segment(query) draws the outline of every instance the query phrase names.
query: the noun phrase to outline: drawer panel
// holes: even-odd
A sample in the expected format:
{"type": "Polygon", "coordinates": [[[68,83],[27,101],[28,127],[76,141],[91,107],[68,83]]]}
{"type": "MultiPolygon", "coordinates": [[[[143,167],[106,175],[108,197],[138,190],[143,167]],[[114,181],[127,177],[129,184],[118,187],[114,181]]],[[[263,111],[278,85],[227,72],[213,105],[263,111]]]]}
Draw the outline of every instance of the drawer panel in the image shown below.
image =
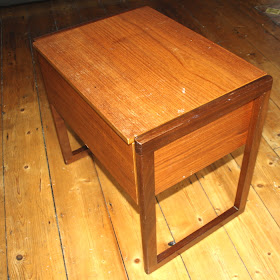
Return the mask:
{"type": "Polygon", "coordinates": [[[217,160],[228,154],[241,146],[245,144],[251,115],[253,101],[240,108],[193,132],[155,151],[155,182],[156,194],[157,194],[188,177],[217,160]]]}
{"type": "Polygon", "coordinates": [[[113,130],[94,110],[56,71],[42,56],[38,54],[40,64],[48,97],[50,103],[53,104],[58,112],[62,117],[82,140],[90,149],[98,159],[120,184],[123,188],[133,199],[137,204],[137,190],[135,181],[134,144],[129,145],[122,140],[113,130]]]}

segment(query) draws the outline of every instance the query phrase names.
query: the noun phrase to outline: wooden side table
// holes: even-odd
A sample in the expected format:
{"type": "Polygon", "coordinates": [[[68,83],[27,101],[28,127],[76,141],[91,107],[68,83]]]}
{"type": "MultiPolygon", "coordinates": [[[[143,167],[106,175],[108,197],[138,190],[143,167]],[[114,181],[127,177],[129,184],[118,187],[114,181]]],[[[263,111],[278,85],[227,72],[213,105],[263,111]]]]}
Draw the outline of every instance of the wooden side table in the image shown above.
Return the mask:
{"type": "Polygon", "coordinates": [[[140,214],[145,271],[150,273],[188,248],[239,214],[244,210],[252,176],[271,87],[273,79],[262,71],[210,41],[152,9],[148,7],[144,7],[102,20],[59,32],[37,39],[34,44],[38,57],[64,160],[69,163],[85,155],[88,147],[140,207],[140,214]],[[156,226],[155,195],[163,191],[236,149],[245,144],[245,149],[235,202],[231,208],[157,256],[156,241],[156,226]],[[70,146],[64,121],[68,123],[87,146],[73,152],[70,146]]]}

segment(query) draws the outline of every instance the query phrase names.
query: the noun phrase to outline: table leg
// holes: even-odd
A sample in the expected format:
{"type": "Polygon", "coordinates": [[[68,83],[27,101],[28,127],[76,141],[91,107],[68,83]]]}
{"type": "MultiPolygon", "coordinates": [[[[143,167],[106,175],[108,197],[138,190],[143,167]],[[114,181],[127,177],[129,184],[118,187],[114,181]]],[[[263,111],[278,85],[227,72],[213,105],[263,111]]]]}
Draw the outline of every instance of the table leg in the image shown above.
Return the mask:
{"type": "Polygon", "coordinates": [[[137,167],[138,181],[139,203],[140,211],[140,218],[142,238],[142,243],[144,263],[146,273],[150,273],[155,270],[157,263],[157,249],[156,226],[155,194],[154,167],[154,153],[153,152],[146,154],[142,155],[136,154],[137,167]]]}
{"type": "Polygon", "coordinates": [[[55,125],[58,138],[64,161],[67,164],[71,163],[79,159],[84,157],[89,154],[89,150],[86,146],[82,146],[82,147],[72,152],[66,126],[64,121],[55,108],[51,103],[50,106],[53,118],[55,125]]]}
{"type": "Polygon", "coordinates": [[[140,216],[142,239],[143,254],[145,269],[146,273],[150,273],[158,268],[198,242],[240,214],[244,211],[249,191],[257,154],[258,150],[269,98],[269,91],[254,100],[254,101],[243,159],[234,205],[229,209],[217,217],[183,239],[178,242],[174,245],[158,255],[157,254],[156,223],[155,196],[154,158],[154,151],[144,153],[139,149],[140,152],[136,153],[136,159],[138,183],[138,189],[140,212],[140,216]]]}
{"type": "Polygon", "coordinates": [[[241,169],[238,185],[235,201],[234,205],[242,212],[245,208],[248,195],[252,178],[259,147],[260,142],[264,123],[268,105],[269,100],[270,92],[266,92],[254,101],[252,114],[245,147],[241,169]]]}

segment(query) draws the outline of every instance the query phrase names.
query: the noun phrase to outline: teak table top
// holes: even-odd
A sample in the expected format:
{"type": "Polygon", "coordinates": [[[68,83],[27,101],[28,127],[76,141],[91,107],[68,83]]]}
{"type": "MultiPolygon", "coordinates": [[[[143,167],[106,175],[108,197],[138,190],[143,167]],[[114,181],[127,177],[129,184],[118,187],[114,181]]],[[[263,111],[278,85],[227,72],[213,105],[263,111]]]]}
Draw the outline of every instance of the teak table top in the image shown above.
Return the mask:
{"type": "Polygon", "coordinates": [[[144,7],[102,20],[59,32],[36,40],[35,47],[65,79],[128,144],[133,142],[135,137],[153,129],[182,115],[267,74],[226,50],[158,12],[148,7],[144,7]]]}

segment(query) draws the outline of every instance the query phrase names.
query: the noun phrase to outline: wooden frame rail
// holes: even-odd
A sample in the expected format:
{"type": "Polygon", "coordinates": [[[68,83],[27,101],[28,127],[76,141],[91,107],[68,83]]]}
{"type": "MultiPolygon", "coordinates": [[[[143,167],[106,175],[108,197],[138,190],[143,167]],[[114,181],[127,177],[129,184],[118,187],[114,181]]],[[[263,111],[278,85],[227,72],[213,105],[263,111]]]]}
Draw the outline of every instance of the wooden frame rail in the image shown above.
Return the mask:
{"type": "MultiPolygon", "coordinates": [[[[223,225],[244,211],[249,191],[261,135],[262,130],[267,109],[272,80],[271,76],[265,76],[245,86],[176,119],[172,123],[168,123],[158,128],[140,136],[135,139],[136,162],[138,191],[138,199],[140,210],[140,214],[143,254],[146,274],[152,272],[198,242],[223,225]],[[156,224],[155,195],[155,167],[154,152],[172,142],[241,107],[250,102],[253,102],[244,154],[240,174],[234,205],[229,209],[208,223],[163,252],[157,255],[156,224]]],[[[91,151],[85,146],[72,152],[64,121],[53,105],[50,105],[60,145],[65,163],[68,164],[87,155],[91,151]]]]}
{"type": "Polygon", "coordinates": [[[265,116],[267,109],[272,80],[271,76],[265,76],[225,96],[231,96],[230,101],[224,98],[218,101],[214,99],[213,104],[207,104],[208,111],[200,108],[195,113],[191,112],[179,120],[175,120],[175,124],[167,124],[156,130],[136,138],[136,159],[138,182],[138,188],[142,237],[143,254],[146,273],[150,273],[158,268],[198,242],[223,225],[244,211],[249,191],[264,122],[265,116]],[[229,209],[202,227],[163,252],[158,255],[157,254],[155,195],[154,152],[158,149],[181,137],[230,112],[253,100],[253,106],[248,131],[246,143],[234,205],[229,209]],[[192,119],[192,115],[197,113],[198,111],[202,114],[192,122],[186,120],[192,119]]]}
{"type": "Polygon", "coordinates": [[[64,121],[55,108],[51,103],[50,106],[58,138],[63,157],[65,164],[69,164],[88,155],[90,151],[86,145],[83,146],[76,150],[72,151],[66,126],[64,121]]]}

